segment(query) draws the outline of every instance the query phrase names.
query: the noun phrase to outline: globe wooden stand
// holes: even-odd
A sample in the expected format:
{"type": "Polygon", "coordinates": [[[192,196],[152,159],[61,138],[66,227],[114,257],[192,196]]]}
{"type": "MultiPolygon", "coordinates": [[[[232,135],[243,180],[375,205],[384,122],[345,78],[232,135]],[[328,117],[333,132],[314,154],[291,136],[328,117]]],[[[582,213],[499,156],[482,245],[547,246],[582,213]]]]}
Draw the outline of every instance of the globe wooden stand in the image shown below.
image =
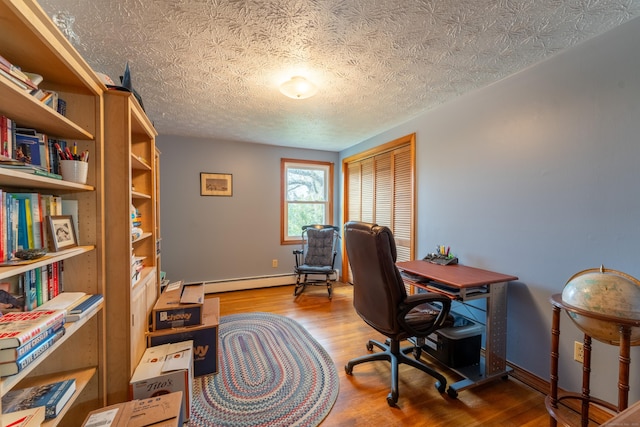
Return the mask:
{"type": "Polygon", "coordinates": [[[545,404],[550,416],[550,426],[555,427],[558,421],[567,426],[572,425],[558,410],[558,403],[565,400],[576,400],[581,401],[581,427],[589,426],[589,410],[590,404],[596,404],[618,413],[627,408],[628,404],[631,331],[632,327],[640,327],[640,320],[621,318],[592,312],[570,305],[562,301],[562,294],[556,294],[551,297],[550,301],[553,307],[550,387],[550,393],[545,400],[545,404]],[[582,316],[617,325],[620,333],[619,354],[618,399],[617,405],[590,396],[591,352],[592,337],[586,333],[584,333],[582,394],[567,392],[559,394],[558,389],[558,368],[560,324],[560,314],[562,310],[582,316]]]}

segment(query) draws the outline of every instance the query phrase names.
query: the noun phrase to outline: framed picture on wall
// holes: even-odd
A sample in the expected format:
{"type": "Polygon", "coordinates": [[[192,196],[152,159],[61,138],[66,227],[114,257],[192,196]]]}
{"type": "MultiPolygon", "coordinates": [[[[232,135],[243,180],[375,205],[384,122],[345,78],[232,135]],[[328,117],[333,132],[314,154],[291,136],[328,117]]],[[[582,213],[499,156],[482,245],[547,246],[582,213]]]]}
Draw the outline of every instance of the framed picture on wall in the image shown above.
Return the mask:
{"type": "Polygon", "coordinates": [[[232,174],[212,173],[207,173],[201,172],[200,176],[201,196],[232,196],[232,174]]]}

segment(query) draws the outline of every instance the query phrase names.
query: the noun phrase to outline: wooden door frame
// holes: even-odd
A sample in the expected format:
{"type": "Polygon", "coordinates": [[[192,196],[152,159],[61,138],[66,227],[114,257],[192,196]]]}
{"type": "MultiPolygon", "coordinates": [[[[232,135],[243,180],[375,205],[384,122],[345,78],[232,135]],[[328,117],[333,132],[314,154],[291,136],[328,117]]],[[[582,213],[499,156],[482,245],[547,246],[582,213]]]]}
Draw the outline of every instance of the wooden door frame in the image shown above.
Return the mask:
{"type": "MultiPolygon", "coordinates": [[[[343,180],[342,197],[343,215],[342,222],[343,226],[347,221],[348,215],[348,194],[349,186],[347,170],[349,163],[366,159],[408,145],[410,149],[411,173],[411,204],[410,208],[411,214],[411,231],[410,254],[411,259],[415,259],[415,244],[416,226],[415,222],[416,188],[415,178],[416,174],[415,153],[415,147],[416,133],[412,133],[360,153],[347,157],[342,160],[342,172],[343,180]]],[[[342,270],[340,280],[346,283],[348,279],[348,257],[346,251],[346,239],[343,238],[341,246],[342,262],[342,270]]]]}

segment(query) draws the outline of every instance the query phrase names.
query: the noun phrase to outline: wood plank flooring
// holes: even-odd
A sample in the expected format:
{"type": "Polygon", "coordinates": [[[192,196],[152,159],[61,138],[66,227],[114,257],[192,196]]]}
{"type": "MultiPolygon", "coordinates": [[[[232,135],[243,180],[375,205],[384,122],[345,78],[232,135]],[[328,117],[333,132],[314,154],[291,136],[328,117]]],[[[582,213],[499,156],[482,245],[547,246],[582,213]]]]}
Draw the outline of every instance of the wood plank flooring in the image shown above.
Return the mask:
{"type": "MultiPolygon", "coordinates": [[[[470,389],[461,391],[457,399],[438,393],[434,386],[435,381],[432,377],[406,365],[401,365],[399,375],[400,379],[398,408],[390,408],[385,399],[390,390],[390,368],[387,362],[378,361],[355,366],[352,376],[346,375],[344,366],[349,359],[366,354],[366,343],[369,338],[384,340],[384,336],[376,332],[362,321],[352,306],[352,286],[338,283],[334,287],[334,299],[328,300],[325,286],[309,286],[297,299],[293,295],[293,286],[288,286],[206,295],[220,298],[221,315],[254,311],[277,313],[294,319],[304,326],[327,351],[335,362],[340,379],[339,395],[331,412],[323,422],[321,427],[340,426],[445,426],[449,427],[496,426],[535,427],[549,425],[549,418],[544,403],[544,396],[515,379],[500,380],[470,389]]],[[[437,367],[450,383],[460,379],[456,374],[423,355],[422,360],[437,367]]]]}

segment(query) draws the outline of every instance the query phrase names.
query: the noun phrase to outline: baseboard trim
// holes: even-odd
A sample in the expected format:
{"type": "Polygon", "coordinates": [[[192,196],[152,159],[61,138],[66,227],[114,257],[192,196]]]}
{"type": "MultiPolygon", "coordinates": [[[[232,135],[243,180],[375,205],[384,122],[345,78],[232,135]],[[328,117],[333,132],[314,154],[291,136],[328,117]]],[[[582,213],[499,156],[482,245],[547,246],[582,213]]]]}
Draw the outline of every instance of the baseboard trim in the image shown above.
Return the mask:
{"type": "Polygon", "coordinates": [[[215,293],[233,291],[253,289],[279,286],[295,284],[295,276],[292,274],[281,275],[261,276],[241,278],[217,280],[204,282],[205,288],[205,293],[215,293]]]}
{"type": "MultiPolygon", "coordinates": [[[[509,375],[546,396],[550,391],[550,382],[524,369],[517,365],[507,361],[507,364],[512,370],[509,375]]],[[[612,414],[598,406],[591,405],[589,412],[589,418],[599,425],[611,418],[612,414]]],[[[563,401],[563,403],[566,407],[579,414],[581,410],[581,402],[573,400],[563,401]]],[[[566,392],[566,390],[558,389],[559,394],[566,392]]]]}

